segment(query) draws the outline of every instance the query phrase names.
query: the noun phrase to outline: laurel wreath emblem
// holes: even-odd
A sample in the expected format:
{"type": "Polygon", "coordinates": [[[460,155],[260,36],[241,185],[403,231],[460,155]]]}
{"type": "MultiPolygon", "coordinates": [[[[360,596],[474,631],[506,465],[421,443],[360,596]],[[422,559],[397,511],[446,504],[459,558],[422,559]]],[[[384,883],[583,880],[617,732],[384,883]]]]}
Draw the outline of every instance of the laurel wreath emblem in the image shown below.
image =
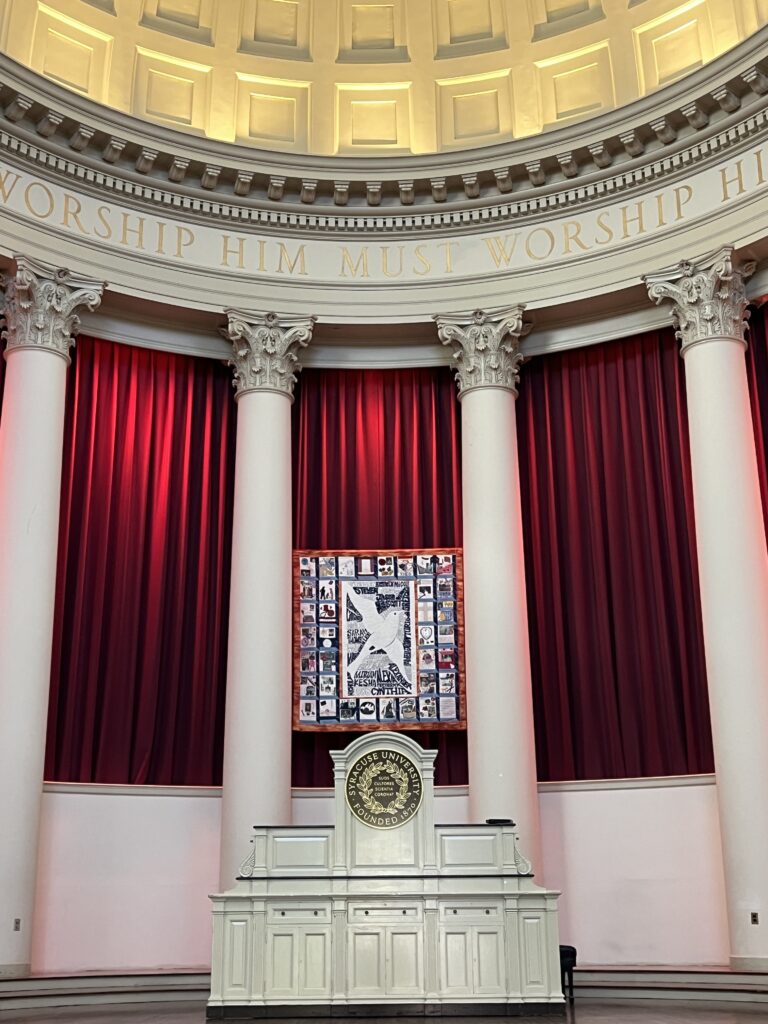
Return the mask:
{"type": "Polygon", "coordinates": [[[408,777],[407,773],[392,762],[387,761],[372,764],[361,773],[358,783],[358,791],[361,801],[366,809],[371,813],[379,814],[383,813],[392,814],[404,808],[409,794],[408,777]],[[392,776],[399,785],[398,794],[388,805],[384,805],[373,796],[373,783],[375,778],[383,772],[392,776]]]}

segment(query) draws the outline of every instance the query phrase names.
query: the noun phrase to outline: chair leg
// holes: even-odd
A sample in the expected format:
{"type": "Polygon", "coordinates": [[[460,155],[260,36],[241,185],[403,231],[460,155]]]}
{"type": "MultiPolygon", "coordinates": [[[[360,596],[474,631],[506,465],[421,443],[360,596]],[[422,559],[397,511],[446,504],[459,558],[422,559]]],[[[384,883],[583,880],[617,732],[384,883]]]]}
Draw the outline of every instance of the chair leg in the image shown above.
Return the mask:
{"type": "Polygon", "coordinates": [[[570,1003],[574,1002],[573,974],[573,969],[569,968],[567,972],[568,978],[568,998],[570,1003]]]}

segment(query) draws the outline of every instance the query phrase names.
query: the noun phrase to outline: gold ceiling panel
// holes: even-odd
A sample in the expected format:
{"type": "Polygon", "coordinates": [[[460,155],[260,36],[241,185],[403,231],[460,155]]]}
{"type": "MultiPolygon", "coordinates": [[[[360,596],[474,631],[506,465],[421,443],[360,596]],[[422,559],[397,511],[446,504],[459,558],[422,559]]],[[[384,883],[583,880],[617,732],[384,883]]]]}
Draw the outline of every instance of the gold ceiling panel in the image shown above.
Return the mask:
{"type": "Polygon", "coordinates": [[[0,47],[13,58],[74,91],[135,116],[214,138],[296,153],[370,155],[392,153],[425,153],[493,145],[584,119],[652,92],[727,51],[768,21],[768,0],[44,0],[0,0],[0,47]]]}

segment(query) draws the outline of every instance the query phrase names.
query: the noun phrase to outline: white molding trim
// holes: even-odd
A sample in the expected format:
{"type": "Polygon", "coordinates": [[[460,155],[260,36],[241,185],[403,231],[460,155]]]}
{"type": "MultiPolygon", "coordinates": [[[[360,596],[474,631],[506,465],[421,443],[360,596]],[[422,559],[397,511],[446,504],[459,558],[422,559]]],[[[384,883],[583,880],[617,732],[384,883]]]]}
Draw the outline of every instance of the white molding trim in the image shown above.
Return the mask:
{"type": "Polygon", "coordinates": [[[715,774],[694,774],[678,776],[585,780],[553,782],[538,782],[538,793],[612,791],[643,789],[657,789],[716,785],[715,774]]]}
{"type": "MultiPolygon", "coordinates": [[[[715,785],[715,777],[712,773],[681,776],[539,782],[538,787],[539,793],[562,792],[611,791],[633,789],[652,789],[715,785]]],[[[47,781],[43,786],[43,793],[56,794],[134,796],[217,798],[221,797],[221,787],[171,786],[63,783],[47,781]]],[[[292,799],[330,800],[333,796],[333,787],[293,787],[292,799]]],[[[436,798],[467,798],[470,792],[467,785],[435,786],[436,798]]]]}
{"type": "Polygon", "coordinates": [[[45,781],[43,785],[43,794],[56,794],[102,796],[141,796],[185,798],[221,798],[221,787],[141,785],[95,784],[67,782],[62,783],[45,781]]]}
{"type": "MultiPolygon", "coordinates": [[[[726,245],[734,245],[743,259],[768,259],[768,234],[763,213],[768,185],[768,25],[722,57],[644,99],[583,122],[498,147],[415,158],[345,160],[270,154],[182,134],[119,114],[72,93],[0,55],[0,263],[19,253],[47,261],[54,250],[60,265],[109,280],[108,297],[134,297],[159,316],[162,306],[178,311],[163,324],[184,322],[182,339],[169,327],[148,339],[139,322],[124,324],[134,343],[219,357],[218,339],[206,335],[223,308],[247,308],[298,316],[317,315],[321,324],[423,324],[436,314],[525,303],[537,329],[522,350],[530,354],[634,333],[638,321],[653,327],[653,313],[638,314],[641,276],[726,245]],[[147,148],[192,161],[184,181],[168,181],[169,160],[159,158],[146,174],[136,168],[147,148]],[[302,198],[295,185],[308,169],[330,184],[302,198]],[[341,174],[350,185],[349,206],[336,206],[331,186],[341,174]],[[445,180],[449,195],[434,195],[435,179],[445,180]],[[396,192],[408,182],[417,191],[406,200],[396,192]],[[465,194],[465,172],[481,186],[465,194]],[[273,190],[275,175],[289,184],[284,193],[273,190]],[[652,126],[671,118],[661,136],[652,126]]],[[[439,346],[387,353],[317,345],[305,365],[349,366],[440,365],[439,346]]]]}
{"type": "Polygon", "coordinates": [[[637,100],[579,122],[493,146],[418,156],[350,158],[271,152],[189,135],[106,107],[56,84],[4,55],[0,55],[0,74],[12,120],[28,128],[30,139],[47,133],[59,164],[82,152],[90,173],[96,169],[102,183],[116,172],[127,180],[120,189],[156,202],[165,191],[164,205],[197,206],[203,213],[219,199],[234,200],[233,209],[247,207],[245,218],[287,227],[303,221],[329,230],[335,221],[361,231],[396,211],[402,227],[415,219],[421,228],[472,219],[512,192],[526,192],[529,203],[549,205],[545,196],[552,186],[559,191],[567,180],[561,165],[566,164],[569,176],[590,181],[612,165],[633,171],[646,160],[646,152],[675,154],[711,121],[724,126],[749,94],[762,98],[765,78],[760,66],[765,58],[768,27],[763,27],[734,47],[686,76],[637,100]],[[37,133],[40,115],[47,111],[59,118],[59,110],[68,114],[65,124],[37,133]],[[182,182],[168,180],[174,157],[190,162],[182,182]],[[151,170],[138,171],[137,158],[147,149],[156,153],[151,170]],[[309,196],[300,186],[309,166],[318,184],[309,196]],[[349,211],[336,205],[336,183],[345,183],[349,211]],[[447,181],[448,195],[436,200],[432,180],[447,181]],[[463,184],[466,176],[481,178],[480,196],[463,184]],[[660,138],[654,126],[668,119],[674,129],[660,138]],[[72,133],[76,126],[93,129],[88,141],[72,133]],[[400,201],[379,206],[382,196],[400,193],[400,201]],[[714,97],[727,86],[730,100],[722,106],[714,97]],[[536,185],[526,170],[531,162],[537,165],[536,185]],[[685,113],[695,106],[705,123],[685,113]],[[634,140],[627,150],[621,140],[631,132],[634,140]],[[371,225],[355,223],[363,212],[371,225]],[[311,212],[313,205],[323,208],[319,217],[311,212]]]}
{"type": "MultiPolygon", "coordinates": [[[[219,334],[218,328],[224,321],[224,312],[220,316],[183,310],[185,322],[174,324],[171,319],[182,311],[169,306],[163,319],[150,315],[140,317],[127,313],[108,309],[82,313],[81,333],[117,343],[228,362],[231,348],[219,334]]],[[[579,316],[570,315],[567,320],[558,318],[565,312],[557,307],[546,310],[533,310],[525,318],[533,320],[533,330],[523,341],[521,347],[525,357],[584,347],[636,336],[649,331],[672,327],[668,311],[647,301],[641,305],[606,313],[597,311],[589,315],[588,308],[579,316]]],[[[302,368],[337,368],[374,369],[414,368],[452,365],[450,351],[439,343],[435,329],[435,343],[403,341],[402,335],[408,333],[408,325],[393,328],[391,337],[386,337],[374,343],[325,341],[316,329],[314,340],[301,355],[302,368]]],[[[754,274],[747,284],[747,294],[755,299],[768,293],[768,262],[754,274]]]]}

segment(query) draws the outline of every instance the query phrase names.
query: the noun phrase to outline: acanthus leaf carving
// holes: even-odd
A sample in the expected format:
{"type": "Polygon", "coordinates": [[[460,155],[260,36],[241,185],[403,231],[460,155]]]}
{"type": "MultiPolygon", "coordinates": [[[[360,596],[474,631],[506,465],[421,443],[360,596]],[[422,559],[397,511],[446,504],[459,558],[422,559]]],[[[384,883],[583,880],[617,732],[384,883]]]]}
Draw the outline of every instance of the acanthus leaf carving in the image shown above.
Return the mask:
{"type": "Polygon", "coordinates": [[[4,318],[5,326],[0,334],[9,352],[15,349],[41,349],[54,352],[69,362],[69,352],[80,329],[78,310],[83,307],[93,312],[100,304],[105,284],[76,275],[66,269],[53,268],[21,256],[16,256],[16,273],[7,275],[2,282],[5,298],[4,318]]]}
{"type": "Polygon", "coordinates": [[[479,310],[469,313],[435,316],[440,340],[443,344],[452,346],[455,372],[460,398],[469,391],[477,388],[488,387],[507,389],[516,395],[519,382],[519,370],[523,357],[519,341],[530,328],[522,319],[525,306],[518,305],[504,309],[488,312],[479,310]]]}
{"type": "Polygon", "coordinates": [[[683,260],[674,268],[644,276],[650,299],[658,304],[665,300],[671,300],[673,325],[683,353],[692,345],[714,338],[732,338],[744,343],[744,334],[749,314],[745,283],[757,265],[752,261],[735,263],[733,246],[726,246],[695,262],[683,260]]]}
{"type": "Polygon", "coordinates": [[[265,314],[227,310],[228,324],[221,332],[233,344],[233,356],[229,363],[233,368],[236,397],[252,391],[264,391],[280,393],[291,399],[299,365],[298,354],[310,342],[316,317],[281,316],[272,312],[265,314]]]}

